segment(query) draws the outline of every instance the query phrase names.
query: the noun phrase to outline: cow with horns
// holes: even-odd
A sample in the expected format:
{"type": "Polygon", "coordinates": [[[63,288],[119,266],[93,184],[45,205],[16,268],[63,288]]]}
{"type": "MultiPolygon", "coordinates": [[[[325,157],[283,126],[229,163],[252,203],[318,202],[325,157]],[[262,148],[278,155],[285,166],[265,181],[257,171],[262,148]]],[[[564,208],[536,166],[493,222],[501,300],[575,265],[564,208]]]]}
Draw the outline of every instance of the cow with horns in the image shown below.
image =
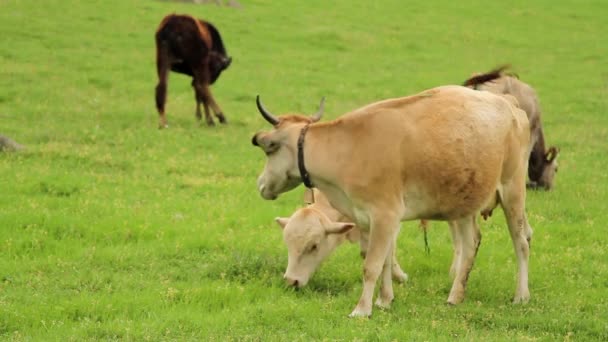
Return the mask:
{"type": "Polygon", "coordinates": [[[324,193],[333,207],[354,220],[358,227],[369,232],[369,244],[364,263],[362,295],[350,316],[369,316],[372,312],[372,300],[377,279],[382,279],[376,306],[389,307],[394,297],[391,278],[394,242],[402,221],[419,219],[448,220],[453,240],[459,246],[457,258],[454,262],[455,276],[447,302],[455,305],[463,301],[466,284],[480,243],[481,235],[476,218],[481,213],[487,213],[500,204],[504,212],[517,259],[518,272],[514,302],[526,302],[529,298],[528,279],[529,247],[532,231],[525,214],[526,178],[530,133],[527,116],[512,97],[477,91],[459,86],[442,86],[412,96],[385,100],[368,105],[328,122],[318,122],[321,116],[285,115],[277,117],[264,108],[258,98],[258,110],[273,127],[271,131],[254,134],[252,142],[267,154],[267,162],[257,182],[262,198],[271,200],[303,183],[308,187],[315,186],[324,193]]]}
{"type": "Polygon", "coordinates": [[[159,113],[159,128],[167,127],[165,110],[168,76],[169,70],[192,77],[192,85],[194,89],[196,104],[196,118],[200,121],[202,117],[200,107],[201,101],[204,108],[206,124],[214,126],[214,121],[209,112],[209,105],[220,123],[227,123],[226,119],[210,91],[210,87],[231,63],[232,59],[227,54],[220,35],[218,31],[211,23],[185,15],[170,14],[163,18],[155,34],[157,56],[156,61],[159,81],[156,87],[156,106],[159,113]]]}

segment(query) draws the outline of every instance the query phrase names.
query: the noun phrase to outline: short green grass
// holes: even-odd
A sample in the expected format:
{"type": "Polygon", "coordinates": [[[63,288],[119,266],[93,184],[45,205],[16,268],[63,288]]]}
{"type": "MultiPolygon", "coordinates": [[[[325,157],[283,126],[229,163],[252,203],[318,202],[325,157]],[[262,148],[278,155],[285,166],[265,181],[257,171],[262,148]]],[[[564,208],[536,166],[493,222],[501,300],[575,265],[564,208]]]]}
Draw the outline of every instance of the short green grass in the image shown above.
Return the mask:
{"type": "Polygon", "coordinates": [[[608,340],[608,238],[606,232],[608,125],[608,44],[608,5],[603,1],[428,1],[241,1],[242,8],[157,1],[30,1],[4,0],[0,2],[0,132],[27,146],[24,152],[0,155],[0,340],[263,340],[381,340],[608,340]],[[415,223],[404,223],[399,242],[399,260],[410,276],[408,284],[396,286],[396,299],[390,311],[375,310],[372,319],[347,319],[361,292],[361,263],[356,246],[344,246],[322,267],[305,290],[293,291],[282,283],[287,254],[273,217],[289,214],[301,204],[302,187],[270,202],[261,199],[254,184],[265,157],[249,143],[253,132],[268,128],[255,109],[254,98],[259,93],[271,112],[315,112],[320,98],[326,96],[327,119],[376,100],[410,94],[438,85],[459,83],[475,71],[484,71],[506,62],[512,63],[522,79],[535,86],[541,98],[547,142],[561,147],[560,170],[554,192],[529,192],[527,207],[534,234],[530,273],[531,303],[517,306],[509,304],[515,285],[515,259],[502,214],[482,223],[483,241],[469,284],[466,302],[454,308],[444,305],[451,283],[448,272],[452,248],[445,223],[432,223],[429,235],[431,254],[425,255],[423,238],[415,223]],[[212,89],[230,122],[228,126],[201,127],[195,123],[193,94],[187,77],[171,74],[167,109],[170,128],[159,132],[152,91],[156,83],[153,34],[162,16],[170,12],[187,13],[210,20],[219,28],[234,62],[212,89]]]}

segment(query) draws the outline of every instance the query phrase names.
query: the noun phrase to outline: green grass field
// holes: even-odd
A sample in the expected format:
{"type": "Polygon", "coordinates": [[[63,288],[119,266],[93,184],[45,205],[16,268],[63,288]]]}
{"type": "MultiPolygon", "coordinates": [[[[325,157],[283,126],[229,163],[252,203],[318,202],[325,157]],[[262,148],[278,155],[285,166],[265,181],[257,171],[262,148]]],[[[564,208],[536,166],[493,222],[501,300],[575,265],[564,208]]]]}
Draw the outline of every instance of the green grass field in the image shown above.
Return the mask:
{"type": "Polygon", "coordinates": [[[139,340],[374,341],[435,341],[450,340],[505,341],[608,340],[607,164],[608,158],[608,4],[604,1],[355,1],[295,1],[241,0],[241,8],[156,1],[34,1],[0,0],[0,132],[27,146],[25,152],[0,154],[0,340],[29,341],[139,340]],[[462,83],[470,74],[508,62],[540,94],[547,143],[561,147],[559,175],[553,192],[529,192],[527,206],[534,232],[530,276],[531,303],[511,306],[516,271],[515,257],[501,212],[481,224],[483,239],[462,306],[448,307],[445,303],[450,287],[451,244],[446,223],[433,222],[429,231],[430,255],[425,254],[423,236],[414,222],[403,223],[398,256],[411,281],[395,287],[396,300],[389,311],[375,309],[372,319],[347,319],[361,292],[361,262],[357,245],[343,246],[318,272],[305,290],[286,289],[282,277],[288,259],[274,216],[287,215],[301,205],[302,186],[272,202],[261,199],[254,184],[266,157],[249,143],[254,132],[268,128],[254,106],[257,93],[272,112],[315,112],[321,96],[326,96],[326,120],[376,100],[412,94],[437,85],[462,83]],[[171,74],[167,108],[170,129],[158,131],[153,95],[156,83],[154,33],[161,18],[172,11],[208,19],[218,27],[234,63],[211,89],[229,120],[229,126],[200,127],[194,119],[194,98],[188,77],[171,74]]]}

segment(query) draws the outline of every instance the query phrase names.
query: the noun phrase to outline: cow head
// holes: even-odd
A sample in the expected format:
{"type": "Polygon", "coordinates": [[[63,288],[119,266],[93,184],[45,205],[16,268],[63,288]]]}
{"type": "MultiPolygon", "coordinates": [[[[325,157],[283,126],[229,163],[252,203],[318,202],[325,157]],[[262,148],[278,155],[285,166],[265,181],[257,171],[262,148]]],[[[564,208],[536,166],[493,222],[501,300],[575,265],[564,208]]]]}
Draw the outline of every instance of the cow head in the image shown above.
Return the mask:
{"type": "Polygon", "coordinates": [[[211,50],[209,53],[209,70],[210,84],[214,83],[220,75],[222,71],[223,71],[229,67],[232,61],[232,58],[216,52],[211,50]]]}
{"type": "Polygon", "coordinates": [[[261,148],[267,156],[267,162],[263,171],[257,181],[258,189],[264,199],[276,199],[279,194],[290,190],[299,185],[302,181],[297,164],[297,142],[301,129],[307,125],[320,120],[323,110],[323,99],[321,102],[319,112],[311,117],[300,115],[284,115],[277,117],[265,109],[258,96],[256,100],[257,106],[259,111],[266,121],[273,125],[273,129],[268,132],[259,132],[254,135],[252,139],[252,144],[261,148]]]}
{"type": "Polygon", "coordinates": [[[555,147],[550,147],[545,154],[544,159],[544,166],[543,171],[541,177],[537,182],[539,187],[543,187],[547,190],[551,190],[554,184],[554,180],[555,176],[558,171],[558,165],[557,158],[559,151],[559,149],[555,147]]]}
{"type": "Polygon", "coordinates": [[[323,213],[317,210],[309,208],[302,208],[297,211],[289,218],[275,218],[276,222],[280,225],[283,231],[283,237],[288,250],[288,265],[284,277],[285,280],[288,285],[300,288],[305,286],[318,267],[333,251],[338,246],[347,238],[347,233],[354,227],[354,223],[334,222],[330,221],[323,213]]]}
{"type": "Polygon", "coordinates": [[[556,147],[550,147],[549,149],[543,152],[535,148],[530,157],[529,163],[530,167],[529,172],[531,183],[527,184],[529,188],[543,188],[549,190],[553,189],[555,176],[558,170],[558,166],[557,157],[559,153],[559,149],[556,147]]]}

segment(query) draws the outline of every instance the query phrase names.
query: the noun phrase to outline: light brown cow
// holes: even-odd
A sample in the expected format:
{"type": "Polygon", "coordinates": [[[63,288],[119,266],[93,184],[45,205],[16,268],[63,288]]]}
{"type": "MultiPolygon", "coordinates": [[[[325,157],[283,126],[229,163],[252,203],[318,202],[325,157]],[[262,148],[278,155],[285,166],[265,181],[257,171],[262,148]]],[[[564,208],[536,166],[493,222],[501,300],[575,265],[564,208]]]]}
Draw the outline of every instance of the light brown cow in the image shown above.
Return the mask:
{"type": "Polygon", "coordinates": [[[376,306],[389,307],[394,297],[391,278],[392,252],[401,221],[419,219],[448,220],[451,230],[461,247],[456,264],[455,278],[447,302],[453,305],[462,302],[467,281],[481,237],[476,218],[482,212],[487,212],[500,204],[505,214],[518,262],[518,272],[514,303],[525,302],[529,299],[528,278],[529,243],[532,233],[525,212],[525,186],[530,134],[528,120],[524,111],[514,106],[502,96],[458,86],[445,86],[428,90],[416,95],[377,102],[351,112],[329,122],[318,122],[320,114],[310,117],[299,115],[274,116],[257,100],[258,110],[273,127],[272,131],[256,133],[251,141],[268,155],[266,165],[257,182],[260,194],[265,199],[274,199],[302,183],[319,188],[328,198],[333,207],[352,218],[361,229],[370,231],[369,246],[364,264],[362,296],[350,316],[369,316],[372,312],[372,300],[376,282],[381,277],[381,285],[376,306]]]}
{"type": "Polygon", "coordinates": [[[552,146],[546,149],[541,119],[541,111],[537,94],[531,86],[523,82],[513,75],[507,72],[509,66],[507,65],[495,69],[485,74],[478,74],[470,78],[464,82],[464,86],[469,86],[475,89],[488,91],[498,94],[506,94],[514,96],[519,103],[519,105],[526,113],[530,122],[531,136],[530,143],[532,147],[529,160],[528,171],[529,182],[528,187],[535,188],[539,187],[548,190],[553,189],[555,176],[558,170],[557,158],[559,151],[558,147],[552,146]]]}
{"type": "MultiPolygon", "coordinates": [[[[360,243],[361,254],[364,258],[368,247],[368,235],[366,231],[362,231],[352,223],[352,220],[337,211],[318,189],[307,190],[313,203],[297,210],[289,217],[276,217],[276,221],[282,229],[284,241],[288,250],[288,265],[284,277],[288,285],[299,287],[304,287],[321,263],[339,246],[344,242],[360,243]]],[[[393,279],[399,282],[405,282],[408,276],[401,268],[393,252],[393,266],[392,273],[393,279]]]]}

